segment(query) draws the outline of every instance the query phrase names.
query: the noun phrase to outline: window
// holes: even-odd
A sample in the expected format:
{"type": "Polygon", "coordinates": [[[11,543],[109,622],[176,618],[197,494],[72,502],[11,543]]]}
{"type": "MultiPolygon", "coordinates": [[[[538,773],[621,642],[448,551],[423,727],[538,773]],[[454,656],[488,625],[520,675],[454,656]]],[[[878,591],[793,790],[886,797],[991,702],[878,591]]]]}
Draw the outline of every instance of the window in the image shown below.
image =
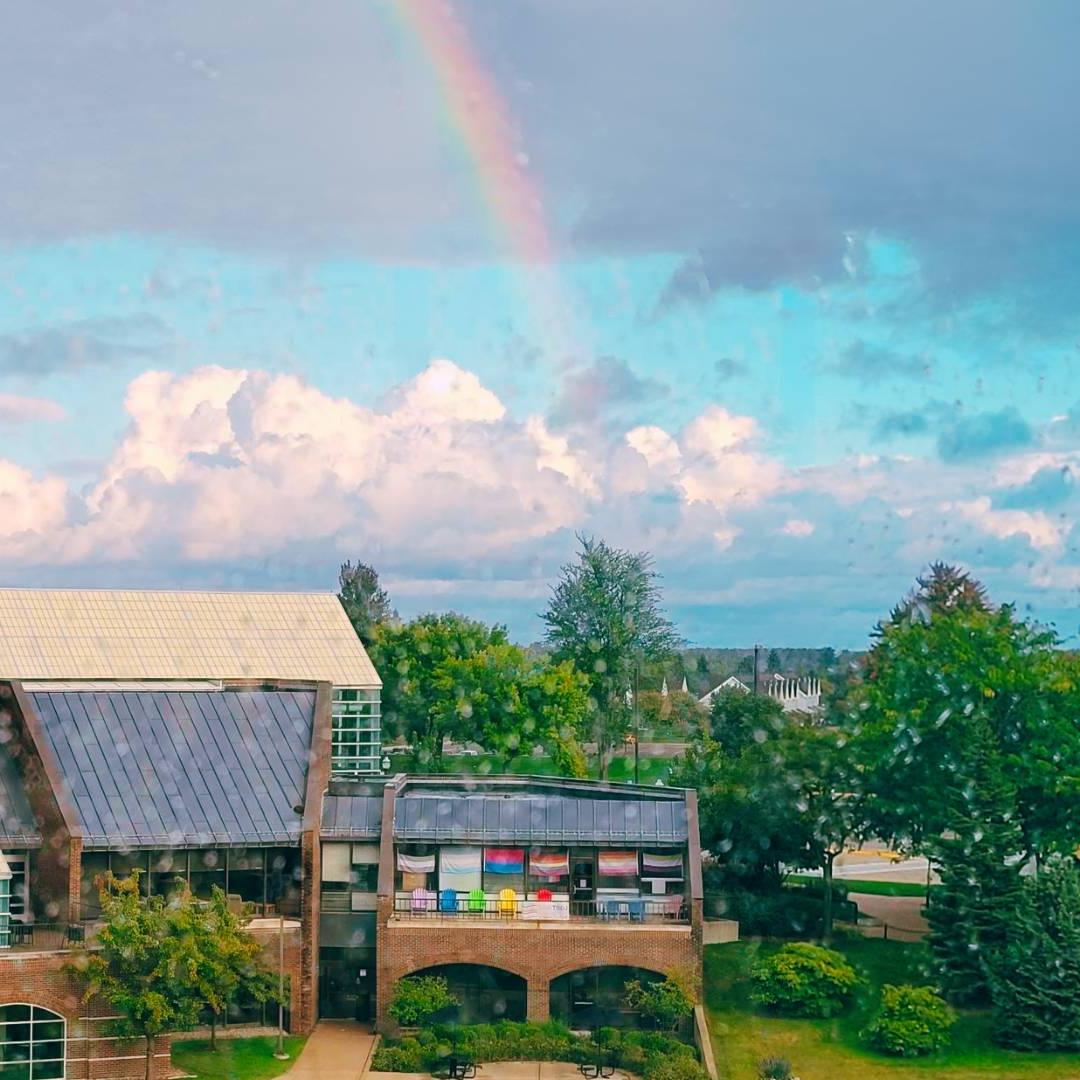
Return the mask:
{"type": "Polygon", "coordinates": [[[217,849],[205,849],[191,851],[190,872],[190,886],[193,895],[201,899],[210,899],[214,885],[224,890],[226,885],[226,859],[224,851],[217,849]]]}
{"type": "Polygon", "coordinates": [[[10,913],[14,921],[22,921],[29,910],[28,881],[27,870],[31,853],[23,851],[17,851],[12,853],[4,852],[4,856],[12,873],[10,907],[10,913]]]}
{"type": "Polygon", "coordinates": [[[265,898],[264,871],[266,852],[262,849],[234,849],[228,851],[228,883],[227,892],[231,895],[238,896],[245,902],[263,903],[265,898]]]}
{"type": "Polygon", "coordinates": [[[188,852],[184,850],[162,850],[149,852],[150,874],[149,890],[152,895],[170,896],[179,889],[184,888],[188,875],[188,852]]]}
{"type": "Polygon", "coordinates": [[[529,892],[534,893],[541,889],[547,889],[557,893],[568,893],[570,886],[570,864],[569,853],[566,849],[534,848],[529,851],[529,892]]]}
{"type": "Polygon", "coordinates": [[[337,776],[376,774],[380,771],[381,751],[380,691],[351,688],[335,688],[332,695],[331,710],[332,730],[331,753],[332,773],[337,776]]]}
{"type": "Polygon", "coordinates": [[[10,924],[11,920],[10,913],[11,881],[10,872],[8,875],[0,877],[0,948],[10,947],[11,940],[10,924]]]}
{"type": "Polygon", "coordinates": [[[106,852],[83,852],[81,862],[81,913],[84,918],[98,918],[101,912],[99,881],[110,871],[110,854],[106,852]]]}
{"type": "Polygon", "coordinates": [[[525,895],[525,880],[524,849],[484,847],[483,886],[485,893],[497,894],[506,889],[512,889],[516,894],[525,895]]]}
{"type": "Polygon", "coordinates": [[[5,1080],[59,1080],[65,1076],[65,1020],[61,1016],[41,1007],[24,1004],[0,1005],[0,1076],[5,1080]]]}
{"type": "Polygon", "coordinates": [[[411,892],[417,888],[433,890],[436,880],[436,849],[434,845],[414,844],[407,844],[398,846],[396,857],[395,884],[398,891],[411,892]]]}

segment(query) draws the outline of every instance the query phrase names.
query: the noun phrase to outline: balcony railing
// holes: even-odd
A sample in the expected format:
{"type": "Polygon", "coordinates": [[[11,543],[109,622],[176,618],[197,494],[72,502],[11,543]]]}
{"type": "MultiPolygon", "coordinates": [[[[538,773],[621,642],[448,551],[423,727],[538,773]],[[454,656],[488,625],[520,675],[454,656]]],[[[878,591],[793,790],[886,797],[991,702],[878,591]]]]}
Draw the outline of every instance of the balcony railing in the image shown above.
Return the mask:
{"type": "Polygon", "coordinates": [[[0,956],[13,953],[65,951],[75,947],[93,945],[100,926],[100,922],[74,923],[29,923],[11,922],[9,931],[7,947],[0,947],[0,956]]]}
{"type": "Polygon", "coordinates": [[[617,924],[652,923],[686,923],[689,915],[682,897],[613,899],[582,901],[533,901],[518,899],[485,898],[422,896],[395,897],[394,914],[398,919],[461,919],[503,921],[517,920],[542,922],[583,921],[617,924]]]}

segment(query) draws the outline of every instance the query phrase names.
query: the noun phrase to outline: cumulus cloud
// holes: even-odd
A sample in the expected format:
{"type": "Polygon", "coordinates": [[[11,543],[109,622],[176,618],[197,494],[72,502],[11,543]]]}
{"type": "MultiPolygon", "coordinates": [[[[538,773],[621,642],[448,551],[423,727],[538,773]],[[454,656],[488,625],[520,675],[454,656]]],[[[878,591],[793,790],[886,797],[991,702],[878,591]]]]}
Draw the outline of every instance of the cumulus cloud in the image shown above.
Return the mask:
{"type": "Polygon", "coordinates": [[[625,361],[615,357],[600,357],[587,366],[573,370],[564,377],[560,392],[552,408],[551,419],[555,424],[572,424],[593,422],[624,406],[662,398],[667,394],[667,388],[657,380],[638,377],[625,361]]]}

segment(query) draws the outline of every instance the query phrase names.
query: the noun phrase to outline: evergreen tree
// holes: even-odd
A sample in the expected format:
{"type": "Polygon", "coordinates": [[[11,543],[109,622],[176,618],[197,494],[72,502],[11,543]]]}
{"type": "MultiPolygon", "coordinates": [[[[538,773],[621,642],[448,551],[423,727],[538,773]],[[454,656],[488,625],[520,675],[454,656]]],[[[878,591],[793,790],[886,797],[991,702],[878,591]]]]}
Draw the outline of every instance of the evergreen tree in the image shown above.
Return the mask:
{"type": "Polygon", "coordinates": [[[945,833],[929,846],[942,883],[926,912],[930,926],[929,942],[945,995],[959,1004],[978,1004],[988,1000],[988,969],[1007,942],[1009,922],[1018,902],[1020,891],[1018,856],[1024,847],[1016,807],[1015,791],[1004,778],[991,733],[984,727],[975,730],[968,772],[949,798],[949,825],[945,833]]]}
{"type": "Polygon", "coordinates": [[[699,654],[696,662],[696,666],[698,674],[707,680],[709,676],[710,672],[708,661],[704,653],[699,654]]]}
{"type": "Polygon", "coordinates": [[[1073,859],[1056,859],[1024,882],[1020,902],[1013,918],[1008,944],[991,965],[991,992],[995,1013],[993,1033],[997,1042],[1012,1049],[1043,1051],[1080,1051],[1080,871],[1073,859]]]}
{"type": "Polygon", "coordinates": [[[339,599],[358,636],[366,647],[371,647],[377,628],[381,625],[396,619],[397,615],[392,606],[387,591],[380,585],[377,571],[371,566],[361,563],[346,562],[341,566],[339,576],[339,599]]]}
{"type": "Polygon", "coordinates": [[[775,649],[770,649],[767,658],[766,664],[768,672],[780,672],[782,665],[781,658],[779,652],[775,649]]]}

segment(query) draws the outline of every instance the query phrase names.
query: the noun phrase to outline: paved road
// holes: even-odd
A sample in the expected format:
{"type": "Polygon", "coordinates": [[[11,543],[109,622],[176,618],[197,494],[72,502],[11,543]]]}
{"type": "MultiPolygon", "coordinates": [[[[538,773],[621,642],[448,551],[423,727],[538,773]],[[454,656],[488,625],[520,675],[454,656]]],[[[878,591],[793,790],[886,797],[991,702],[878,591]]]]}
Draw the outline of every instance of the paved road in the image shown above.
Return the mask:
{"type": "Polygon", "coordinates": [[[296,1062],[286,1075],[289,1080],[359,1080],[367,1068],[374,1044],[374,1037],[364,1026],[344,1021],[319,1021],[296,1062]]]}

